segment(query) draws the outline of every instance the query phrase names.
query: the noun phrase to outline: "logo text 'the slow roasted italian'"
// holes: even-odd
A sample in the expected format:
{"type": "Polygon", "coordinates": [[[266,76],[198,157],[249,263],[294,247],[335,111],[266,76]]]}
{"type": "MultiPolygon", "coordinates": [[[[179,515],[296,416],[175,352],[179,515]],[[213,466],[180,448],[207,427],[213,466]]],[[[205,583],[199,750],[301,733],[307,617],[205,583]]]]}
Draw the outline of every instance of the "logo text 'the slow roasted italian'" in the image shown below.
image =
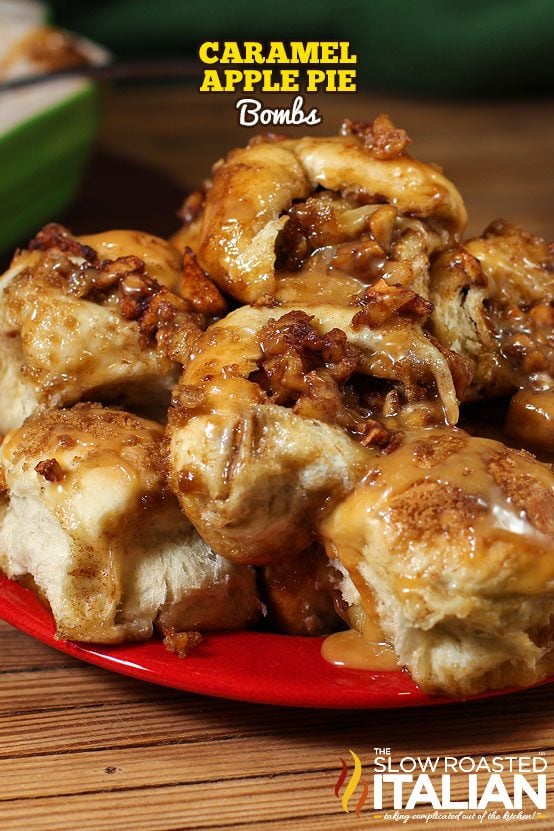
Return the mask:
{"type": "Polygon", "coordinates": [[[538,812],[546,810],[547,796],[547,761],[544,756],[496,756],[492,757],[408,756],[394,760],[389,748],[374,748],[374,755],[370,764],[364,766],[358,754],[349,749],[350,761],[340,758],[341,768],[333,790],[345,813],[353,812],[359,816],[362,810],[379,812],[373,816],[405,823],[413,819],[438,820],[477,820],[490,819],[512,821],[545,818],[538,812]]]}

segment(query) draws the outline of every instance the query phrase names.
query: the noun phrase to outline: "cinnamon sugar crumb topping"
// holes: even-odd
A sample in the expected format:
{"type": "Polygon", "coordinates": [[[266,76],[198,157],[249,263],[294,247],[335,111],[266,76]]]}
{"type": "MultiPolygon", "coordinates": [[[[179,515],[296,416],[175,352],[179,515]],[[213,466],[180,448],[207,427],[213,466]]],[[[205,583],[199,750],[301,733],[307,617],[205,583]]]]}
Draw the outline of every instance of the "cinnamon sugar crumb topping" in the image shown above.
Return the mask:
{"type": "Polygon", "coordinates": [[[492,455],[487,465],[487,469],[495,481],[504,491],[516,507],[525,512],[530,523],[542,533],[554,535],[554,493],[546,488],[535,478],[519,469],[518,464],[520,453],[507,448],[498,451],[492,455]]]}
{"type": "Polygon", "coordinates": [[[355,121],[346,118],[341,127],[340,134],[344,136],[353,135],[360,139],[367,148],[372,151],[375,158],[382,160],[393,159],[403,155],[411,140],[406,131],[400,128],[396,128],[388,114],[382,113],[371,122],[355,121]]]}

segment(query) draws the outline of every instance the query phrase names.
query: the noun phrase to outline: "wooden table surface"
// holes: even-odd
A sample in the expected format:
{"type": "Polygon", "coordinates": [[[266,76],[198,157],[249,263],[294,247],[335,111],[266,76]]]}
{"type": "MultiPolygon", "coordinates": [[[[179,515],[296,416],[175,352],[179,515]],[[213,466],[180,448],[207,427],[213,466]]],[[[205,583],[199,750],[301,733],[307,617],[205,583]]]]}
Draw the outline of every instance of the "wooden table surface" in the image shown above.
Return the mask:
{"type": "MultiPolygon", "coordinates": [[[[544,753],[552,767],[554,742],[553,695],[549,686],[489,701],[428,709],[378,712],[296,710],[208,699],[138,682],[75,661],[0,623],[0,830],[5,831],[119,831],[169,831],[173,829],[267,829],[339,831],[361,827],[396,828],[398,824],[363,811],[360,817],[344,812],[334,792],[342,758],[352,749],[366,762],[376,747],[391,747],[393,757],[433,755],[484,756],[544,753]]],[[[101,139],[102,154],[98,154],[77,205],[66,220],[77,230],[93,230],[117,224],[169,233],[176,224],[174,213],[184,191],[208,173],[212,160],[250,135],[236,126],[232,99],[199,95],[180,87],[114,89],[106,99],[101,139]]],[[[318,101],[325,119],[322,131],[334,131],[344,114],[363,119],[384,109],[412,134],[414,154],[442,164],[466,197],[472,233],[500,214],[536,232],[552,236],[551,159],[554,136],[551,101],[484,103],[428,103],[367,94],[318,101]]],[[[545,817],[508,824],[521,830],[554,828],[553,779],[548,774],[549,802],[545,817]]],[[[498,821],[410,822],[404,828],[499,828],[498,821]]],[[[464,782],[454,775],[453,795],[461,798],[464,782]]]]}

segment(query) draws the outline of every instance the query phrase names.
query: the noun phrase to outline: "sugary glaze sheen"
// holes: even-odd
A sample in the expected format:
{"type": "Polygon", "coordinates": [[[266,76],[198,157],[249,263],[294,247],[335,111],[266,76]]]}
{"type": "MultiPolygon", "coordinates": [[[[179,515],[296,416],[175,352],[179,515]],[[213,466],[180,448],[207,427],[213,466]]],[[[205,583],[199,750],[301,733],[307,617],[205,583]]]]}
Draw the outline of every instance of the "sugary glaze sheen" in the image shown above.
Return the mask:
{"type": "Polygon", "coordinates": [[[541,451],[548,454],[554,454],[554,389],[536,391],[523,390],[515,394],[511,399],[504,427],[507,436],[536,451],[541,451]]]}
{"type": "Polygon", "coordinates": [[[17,579],[28,580],[51,606],[61,636],[95,641],[150,637],[153,625],[164,631],[170,649],[181,654],[198,641],[198,629],[241,627],[256,621],[260,608],[250,564],[255,565],[271,628],[301,636],[330,633],[322,654],[333,663],[380,672],[407,667],[424,690],[464,696],[491,687],[538,682],[552,669],[554,630],[554,473],[531,456],[457,429],[460,402],[514,394],[504,428],[511,438],[549,456],[553,447],[554,297],[552,246],[508,223],[494,222],[481,237],[460,244],[467,217],[461,196],[439,169],[410,157],[408,136],[383,114],[370,123],[345,121],[340,135],[331,138],[260,136],[215,165],[212,180],[187,198],[174,246],[142,232],[116,230],[77,238],[61,226],[47,225],[15,259],[0,285],[0,395],[4,400],[0,430],[18,426],[27,414],[36,413],[3,446],[4,493],[0,507],[0,567],[17,579]],[[72,410],[44,411],[84,399],[118,400],[142,413],[146,404],[163,422],[172,390],[168,430],[128,414],[79,405],[72,410]]]}
{"type": "Polygon", "coordinates": [[[315,251],[320,279],[335,280],[341,299],[382,277],[425,294],[428,286],[428,257],[432,252],[458,241],[466,223],[465,207],[458,192],[436,167],[414,160],[404,149],[409,141],[383,114],[371,124],[345,123],[342,135],[336,137],[291,139],[270,135],[253,140],[247,148],[235,150],[214,166],[213,179],[206,188],[205,197],[196,193],[183,209],[187,224],[175,239],[180,246],[189,245],[211,277],[231,295],[244,302],[252,302],[263,296],[277,296],[290,301],[312,299],[313,264],[308,261],[315,251]],[[296,276],[290,282],[287,273],[299,269],[308,262],[308,278],[296,276]]]}
{"type": "Polygon", "coordinates": [[[513,393],[522,388],[540,390],[552,388],[554,373],[554,251],[547,242],[509,223],[499,220],[490,225],[483,235],[439,256],[431,269],[431,299],[435,306],[431,319],[434,333],[443,343],[471,360],[474,373],[473,381],[467,392],[467,401],[513,393]]]}
{"type": "Polygon", "coordinates": [[[402,445],[381,459],[356,488],[323,523],[322,531],[330,556],[338,557],[362,599],[368,591],[370,604],[377,600],[379,619],[400,660],[423,687],[452,693],[473,692],[486,687],[493,673],[503,684],[517,683],[516,671],[538,680],[546,675],[547,667],[542,661],[552,647],[551,619],[554,615],[554,473],[528,454],[514,451],[493,440],[471,437],[459,430],[439,427],[407,434],[402,445]],[[434,654],[434,641],[439,633],[454,644],[466,640],[463,678],[459,674],[459,658],[453,645],[449,668],[444,656],[434,654]],[[490,641],[489,663],[472,645],[490,641]]]}
{"type": "Polygon", "coordinates": [[[169,392],[177,377],[177,366],[156,348],[162,310],[168,326],[171,314],[185,319],[192,307],[161,284],[165,282],[175,286],[179,279],[180,256],[169,244],[158,238],[139,232],[119,231],[77,239],[61,226],[49,225],[41,231],[26,250],[18,252],[0,283],[0,393],[3,399],[0,427],[4,431],[16,426],[38,406],[59,407],[74,403],[83,398],[117,401],[141,408],[143,412],[158,413],[169,401],[169,392]],[[104,259],[104,254],[113,255],[114,259],[104,259]]]}
{"type": "Polygon", "coordinates": [[[214,325],[201,337],[173,395],[168,431],[170,483],[188,517],[217,552],[235,561],[261,564],[290,556],[305,547],[312,539],[319,514],[344,497],[368,468],[372,445],[385,446],[393,439],[385,417],[390,405],[390,424],[457,422],[457,396],[448,355],[429,340],[413,317],[385,304],[377,297],[365,307],[317,306],[291,307],[242,307],[214,325]],[[357,399],[348,382],[353,375],[393,385],[375,399],[375,413],[370,400],[357,399]],[[373,328],[367,321],[374,314],[385,322],[373,328]]]}
{"type": "Polygon", "coordinates": [[[145,274],[158,283],[178,293],[182,273],[181,264],[181,257],[177,249],[165,240],[146,232],[134,230],[109,230],[99,233],[75,236],[81,244],[89,246],[95,250],[99,259],[104,260],[115,260],[121,257],[136,256],[145,264],[145,274]]]}

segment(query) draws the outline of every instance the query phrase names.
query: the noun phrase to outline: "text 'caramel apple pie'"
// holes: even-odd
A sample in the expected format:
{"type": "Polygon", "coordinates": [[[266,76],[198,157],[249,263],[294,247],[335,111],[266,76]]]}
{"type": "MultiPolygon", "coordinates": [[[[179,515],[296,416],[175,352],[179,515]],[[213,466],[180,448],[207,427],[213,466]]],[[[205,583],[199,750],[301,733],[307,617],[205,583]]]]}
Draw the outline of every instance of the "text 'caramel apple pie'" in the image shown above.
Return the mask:
{"type": "Polygon", "coordinates": [[[552,672],[554,649],[554,295],[552,245],[505,221],[497,220],[479,237],[463,241],[467,213],[460,193],[436,166],[418,161],[407,152],[411,139],[384,114],[369,123],[345,121],[339,136],[294,139],[272,134],[259,136],[215,164],[212,177],[186,199],[180,214],[184,224],[169,242],[135,230],[78,236],[59,225],[47,225],[15,258],[0,283],[0,427],[7,432],[1,451],[0,569],[33,589],[52,610],[59,637],[95,642],[146,640],[159,631],[169,648],[184,656],[205,631],[256,626],[289,635],[324,636],[323,656],[339,664],[385,670],[405,667],[425,692],[461,695],[541,681],[552,672]]]}

